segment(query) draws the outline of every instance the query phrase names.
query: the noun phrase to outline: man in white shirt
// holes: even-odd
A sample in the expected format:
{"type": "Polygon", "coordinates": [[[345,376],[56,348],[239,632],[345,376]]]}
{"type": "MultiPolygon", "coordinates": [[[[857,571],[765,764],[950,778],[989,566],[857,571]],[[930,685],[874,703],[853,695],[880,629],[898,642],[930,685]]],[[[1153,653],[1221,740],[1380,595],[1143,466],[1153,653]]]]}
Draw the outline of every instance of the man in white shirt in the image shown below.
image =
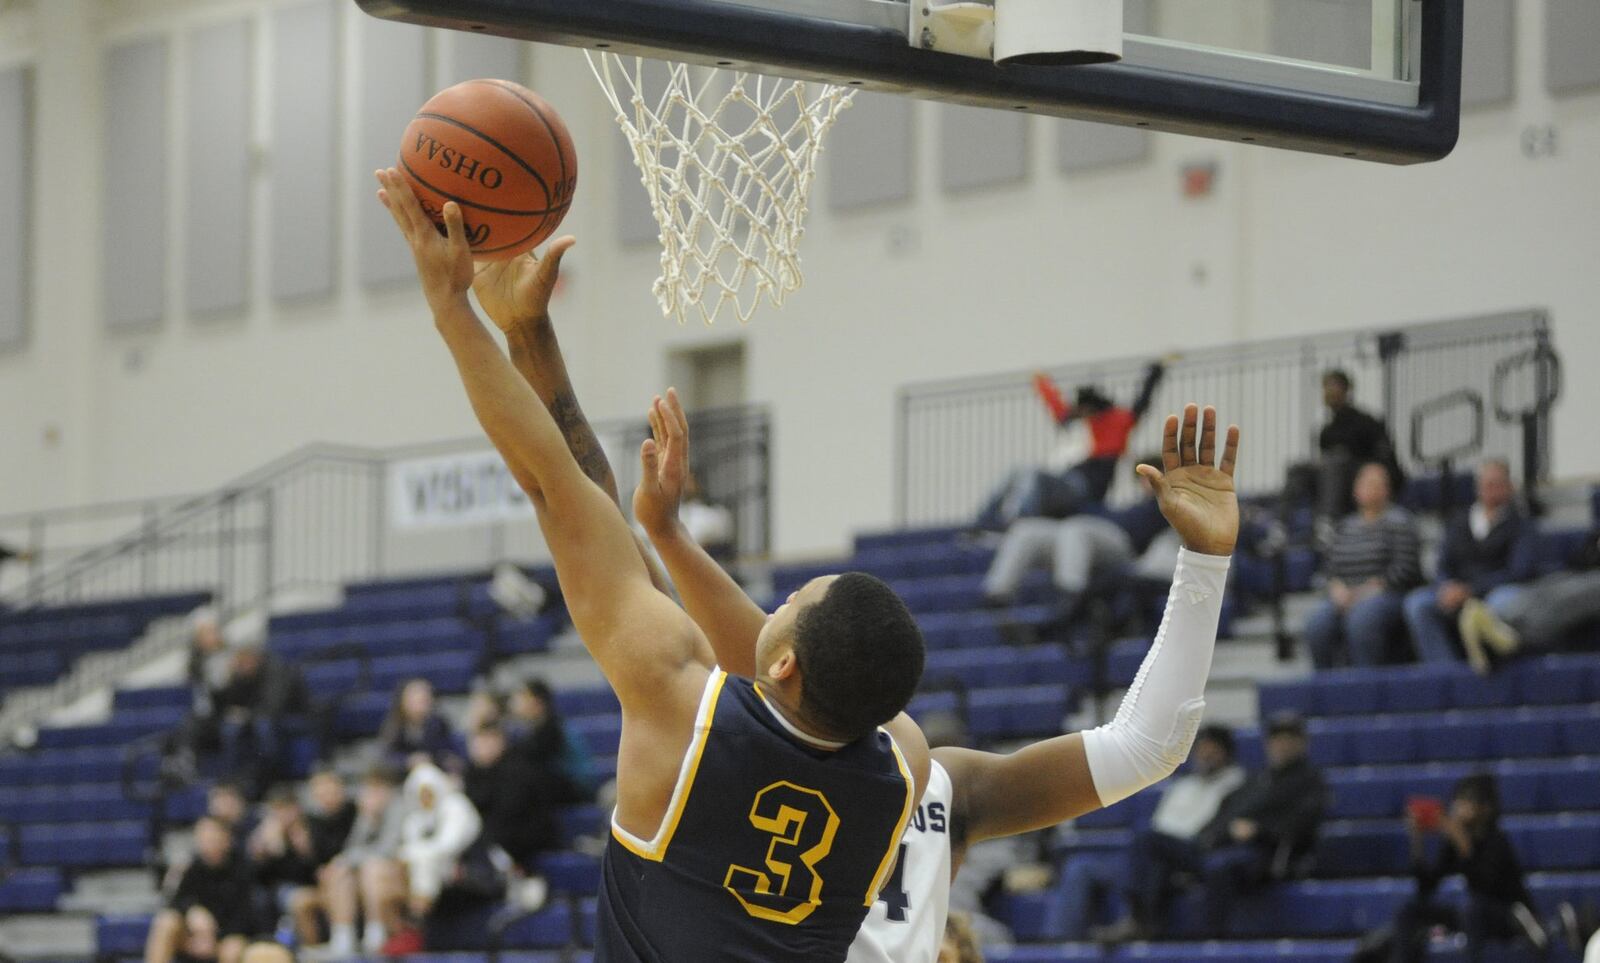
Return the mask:
{"type": "MultiPolygon", "coordinates": [[[[1152,815],[1149,827],[1140,832],[1134,849],[1149,845],[1150,836],[1178,840],[1192,840],[1215,816],[1225,797],[1245,781],[1245,772],[1235,763],[1233,735],[1226,727],[1211,725],[1200,729],[1191,756],[1190,771],[1170,781],[1152,815]]],[[[1125,890],[1139,881],[1131,879],[1129,852],[1077,854],[1070,858],[1063,869],[1061,882],[1056,889],[1052,912],[1058,914],[1060,929],[1066,939],[1079,941],[1089,936],[1089,923],[1097,898],[1112,889],[1125,890]]]]}

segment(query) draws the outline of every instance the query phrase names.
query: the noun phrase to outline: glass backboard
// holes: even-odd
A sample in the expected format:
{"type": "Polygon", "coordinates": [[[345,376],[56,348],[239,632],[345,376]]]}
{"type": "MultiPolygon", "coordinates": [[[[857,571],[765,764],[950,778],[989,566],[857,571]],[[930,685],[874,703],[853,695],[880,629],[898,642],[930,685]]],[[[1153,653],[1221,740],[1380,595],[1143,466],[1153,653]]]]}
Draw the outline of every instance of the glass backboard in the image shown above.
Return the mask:
{"type": "Polygon", "coordinates": [[[928,11],[955,12],[964,17],[1003,16],[1005,0],[927,0],[355,0],[368,13],[393,20],[811,79],[962,103],[1123,125],[1392,163],[1412,163],[1442,158],[1453,148],[1458,130],[1463,0],[1124,0],[1122,61],[1086,66],[1018,65],[925,47],[928,11]]]}

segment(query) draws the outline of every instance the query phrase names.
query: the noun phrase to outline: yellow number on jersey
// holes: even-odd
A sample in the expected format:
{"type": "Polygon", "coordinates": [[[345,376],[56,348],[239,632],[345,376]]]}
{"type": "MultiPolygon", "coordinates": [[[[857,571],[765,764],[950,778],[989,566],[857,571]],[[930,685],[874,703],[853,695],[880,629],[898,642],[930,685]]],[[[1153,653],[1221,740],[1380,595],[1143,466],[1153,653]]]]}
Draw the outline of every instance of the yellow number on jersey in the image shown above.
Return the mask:
{"type": "Polygon", "coordinates": [[[752,917],[796,925],[808,917],[819,904],[823,881],[815,866],[830,853],[840,820],[823,793],[783,781],[768,785],[756,795],[748,818],[755,828],[772,836],[765,859],[766,871],[735,865],[729,867],[724,886],[752,917]]]}

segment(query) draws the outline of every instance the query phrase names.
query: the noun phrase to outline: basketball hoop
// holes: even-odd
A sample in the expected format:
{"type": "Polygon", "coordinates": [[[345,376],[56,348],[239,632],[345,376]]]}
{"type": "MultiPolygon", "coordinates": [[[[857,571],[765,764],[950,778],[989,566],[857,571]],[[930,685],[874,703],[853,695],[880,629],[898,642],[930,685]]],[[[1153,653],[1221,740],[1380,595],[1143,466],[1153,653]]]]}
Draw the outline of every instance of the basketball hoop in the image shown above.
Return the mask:
{"type": "Polygon", "coordinates": [[[747,72],[664,64],[665,84],[658,90],[643,58],[588,52],[590,66],[612,106],[641,174],[660,231],[662,272],[652,287],[664,314],[682,323],[692,309],[709,325],[728,303],[742,322],[748,322],[763,294],[776,307],[802,284],[798,247],[823,136],[852,98],[854,89],[825,83],[784,80],[747,72]]]}

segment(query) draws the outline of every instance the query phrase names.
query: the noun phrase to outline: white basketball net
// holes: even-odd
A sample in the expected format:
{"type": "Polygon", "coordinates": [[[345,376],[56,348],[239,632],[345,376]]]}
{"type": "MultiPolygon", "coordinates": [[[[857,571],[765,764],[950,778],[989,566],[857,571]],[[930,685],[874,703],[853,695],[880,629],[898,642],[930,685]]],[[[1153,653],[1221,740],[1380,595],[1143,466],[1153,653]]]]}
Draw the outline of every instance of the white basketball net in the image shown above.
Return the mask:
{"type": "Polygon", "coordinates": [[[692,308],[710,325],[726,303],[731,305],[742,323],[749,320],[764,293],[775,307],[802,284],[798,247],[823,136],[856,91],[824,83],[783,80],[741,71],[723,71],[590,51],[589,64],[616,112],[616,119],[630,145],[660,231],[662,272],[652,287],[664,314],[683,322],[692,308]]]}

